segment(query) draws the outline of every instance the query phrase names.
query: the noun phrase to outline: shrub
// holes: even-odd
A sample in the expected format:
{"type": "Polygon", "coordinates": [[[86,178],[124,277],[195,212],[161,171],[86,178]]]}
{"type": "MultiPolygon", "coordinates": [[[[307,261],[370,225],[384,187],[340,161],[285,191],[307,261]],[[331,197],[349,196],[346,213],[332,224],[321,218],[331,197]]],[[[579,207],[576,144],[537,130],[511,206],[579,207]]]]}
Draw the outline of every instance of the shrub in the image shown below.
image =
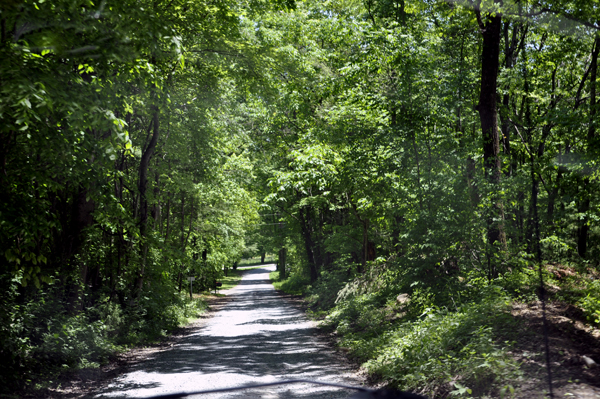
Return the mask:
{"type": "Polygon", "coordinates": [[[420,320],[403,324],[387,335],[385,348],[377,354],[375,358],[367,362],[365,366],[368,371],[381,376],[402,388],[440,394],[449,393],[456,382],[471,389],[476,394],[482,394],[486,391],[517,376],[517,365],[509,358],[505,348],[498,346],[494,341],[494,326],[506,319],[507,309],[502,302],[488,299],[480,304],[465,305],[457,312],[430,309],[420,320]]]}
{"type": "Polygon", "coordinates": [[[480,295],[481,301],[459,306],[455,312],[442,308],[430,308],[414,320],[409,317],[399,318],[391,304],[386,304],[375,294],[365,294],[338,305],[324,323],[335,327],[340,339],[340,345],[349,349],[351,355],[361,361],[368,372],[402,389],[412,390],[443,397],[451,393],[456,395],[470,392],[475,395],[481,395],[508,384],[519,376],[518,366],[509,356],[506,346],[499,345],[496,341],[496,336],[505,335],[514,321],[509,313],[510,303],[499,286],[485,289],[480,295]]]}
{"type": "Polygon", "coordinates": [[[314,285],[310,287],[308,300],[311,308],[326,310],[331,309],[335,304],[339,292],[346,284],[349,279],[349,274],[347,270],[334,269],[333,271],[323,271],[314,285]]]}
{"type": "Polygon", "coordinates": [[[106,361],[108,357],[116,348],[106,337],[107,326],[101,321],[89,322],[85,315],[81,315],[56,317],[43,335],[41,344],[32,349],[32,357],[43,361],[46,367],[59,366],[59,367],[76,368],[95,366],[106,361]]]}
{"type": "Polygon", "coordinates": [[[579,307],[583,310],[589,322],[596,323],[596,324],[600,323],[600,281],[595,280],[590,282],[583,292],[583,296],[578,302],[579,307]]]}
{"type": "Polygon", "coordinates": [[[269,274],[269,277],[273,284],[276,290],[280,290],[288,294],[293,295],[304,295],[308,288],[310,282],[308,278],[299,274],[292,274],[286,279],[280,280],[278,271],[274,271],[269,274]]]}
{"type": "Polygon", "coordinates": [[[195,317],[207,307],[201,299],[190,300],[187,295],[174,293],[172,289],[155,284],[152,289],[134,305],[125,306],[117,300],[117,296],[111,301],[106,293],[90,293],[80,289],[79,306],[75,307],[61,291],[60,280],[31,292],[27,300],[19,291],[19,280],[6,275],[0,277],[0,285],[6,293],[5,300],[0,305],[0,354],[4,358],[0,365],[0,392],[12,392],[30,385],[33,380],[48,381],[49,377],[60,372],[88,367],[97,367],[107,361],[111,355],[121,349],[121,345],[132,345],[155,340],[191,317],[195,317]]]}

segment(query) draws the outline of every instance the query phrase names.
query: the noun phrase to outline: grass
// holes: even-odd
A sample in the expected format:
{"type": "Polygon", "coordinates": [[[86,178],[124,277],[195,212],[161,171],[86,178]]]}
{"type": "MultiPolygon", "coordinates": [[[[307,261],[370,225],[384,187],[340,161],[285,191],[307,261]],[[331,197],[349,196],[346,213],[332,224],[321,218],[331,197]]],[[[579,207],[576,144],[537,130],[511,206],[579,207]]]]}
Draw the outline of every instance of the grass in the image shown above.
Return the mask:
{"type": "MultiPolygon", "coordinates": [[[[178,323],[179,327],[184,326],[197,319],[208,310],[208,304],[206,298],[202,295],[198,294],[194,294],[192,299],[189,298],[189,292],[185,294],[182,293],[183,301],[183,305],[179,312],[178,323]]],[[[163,336],[165,334],[160,334],[163,336]]]]}
{"type": "Polygon", "coordinates": [[[265,261],[261,263],[261,258],[259,257],[254,257],[246,259],[242,259],[239,263],[238,261],[238,267],[254,266],[259,265],[270,263],[273,263],[277,261],[277,257],[274,255],[270,254],[265,257],[265,261]]]}
{"type": "Polygon", "coordinates": [[[218,290],[225,290],[233,288],[239,284],[242,278],[244,270],[236,269],[238,270],[229,269],[227,277],[223,277],[218,280],[223,284],[218,290]]]}

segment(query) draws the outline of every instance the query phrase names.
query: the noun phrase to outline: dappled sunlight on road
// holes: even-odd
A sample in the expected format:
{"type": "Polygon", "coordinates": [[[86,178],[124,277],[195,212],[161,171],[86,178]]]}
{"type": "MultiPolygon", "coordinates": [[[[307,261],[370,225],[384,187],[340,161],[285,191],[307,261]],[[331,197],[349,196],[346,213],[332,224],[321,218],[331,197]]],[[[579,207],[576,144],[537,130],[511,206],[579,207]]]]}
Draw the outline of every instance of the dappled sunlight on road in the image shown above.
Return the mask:
{"type": "MultiPolygon", "coordinates": [[[[359,380],[339,362],[328,345],[316,336],[314,324],[307,320],[302,311],[293,306],[275,291],[268,278],[268,273],[274,269],[274,265],[263,268],[248,270],[239,285],[227,293],[234,299],[228,303],[204,326],[183,338],[169,350],[155,353],[145,361],[133,366],[130,372],[118,378],[105,389],[89,397],[133,398],[185,391],[186,392],[230,387],[289,379],[308,379],[357,385],[359,380]]],[[[349,395],[348,391],[319,386],[304,385],[264,388],[239,392],[196,396],[202,398],[343,398],[349,395]]]]}

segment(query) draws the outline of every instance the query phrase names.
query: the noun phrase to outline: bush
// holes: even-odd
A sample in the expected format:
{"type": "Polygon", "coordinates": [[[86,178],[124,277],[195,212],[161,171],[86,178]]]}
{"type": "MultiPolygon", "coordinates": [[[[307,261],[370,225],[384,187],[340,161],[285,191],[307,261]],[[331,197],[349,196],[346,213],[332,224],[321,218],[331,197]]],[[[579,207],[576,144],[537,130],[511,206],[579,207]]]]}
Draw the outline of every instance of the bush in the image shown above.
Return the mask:
{"type": "Polygon", "coordinates": [[[308,278],[301,275],[295,274],[290,275],[287,279],[280,280],[280,274],[277,270],[269,274],[269,277],[272,282],[275,289],[280,290],[288,294],[293,295],[304,295],[309,287],[310,282],[308,278]]]}
{"type": "Polygon", "coordinates": [[[510,303],[499,287],[489,287],[481,293],[479,302],[462,305],[455,312],[442,308],[429,308],[417,318],[399,317],[393,305],[382,303],[382,299],[373,293],[359,296],[339,304],[324,322],[334,328],[340,337],[340,345],[347,348],[352,356],[357,358],[368,372],[401,389],[418,391],[441,398],[451,393],[483,395],[508,384],[519,376],[518,366],[509,356],[506,346],[498,345],[496,337],[507,334],[514,321],[509,313],[510,303]]]}
{"type": "Polygon", "coordinates": [[[449,393],[456,382],[480,395],[517,376],[517,366],[506,353],[506,349],[498,346],[494,341],[493,326],[502,322],[507,311],[501,302],[488,300],[480,304],[463,306],[457,313],[431,309],[420,320],[402,325],[390,333],[385,340],[386,346],[376,357],[365,364],[367,370],[384,378],[405,389],[419,390],[433,394],[449,393]]]}
{"type": "Polygon", "coordinates": [[[316,309],[326,310],[330,309],[334,306],[338,296],[338,292],[344,287],[349,279],[349,274],[347,270],[334,269],[333,271],[323,271],[321,275],[314,285],[308,291],[309,296],[308,299],[311,308],[316,309]]]}
{"type": "Polygon", "coordinates": [[[31,324],[31,314],[26,311],[25,306],[16,303],[17,294],[17,286],[20,282],[19,277],[13,277],[8,274],[0,275],[0,288],[4,294],[3,299],[0,303],[0,357],[3,359],[0,363],[0,392],[10,392],[18,388],[19,381],[30,379],[30,371],[24,361],[31,348],[30,335],[29,337],[28,330],[31,324]]]}
{"type": "Polygon", "coordinates": [[[590,282],[583,292],[583,297],[578,301],[578,305],[584,312],[588,320],[593,323],[600,324],[600,281],[595,280],[590,282]]]}
{"type": "Polygon", "coordinates": [[[4,289],[5,299],[0,305],[0,354],[4,360],[0,364],[0,391],[12,392],[30,385],[34,379],[45,381],[51,376],[64,371],[98,366],[108,361],[111,355],[122,349],[122,345],[133,345],[153,341],[200,313],[207,307],[201,299],[190,300],[186,295],[173,293],[173,289],[155,284],[152,293],[142,297],[135,305],[125,306],[115,298],[111,301],[106,293],[99,292],[94,294],[81,290],[78,306],[74,306],[61,291],[60,280],[36,290],[31,289],[27,299],[19,290],[20,280],[0,275],[0,284],[4,289]]]}
{"type": "Polygon", "coordinates": [[[54,318],[52,323],[49,327],[49,331],[43,334],[41,344],[32,349],[32,357],[38,360],[42,360],[46,367],[76,368],[93,367],[106,362],[110,354],[116,350],[116,346],[107,338],[108,326],[101,321],[90,322],[84,314],[73,316],[64,316],[54,318]]]}
{"type": "Polygon", "coordinates": [[[150,295],[141,297],[136,307],[131,307],[126,310],[124,319],[119,336],[119,342],[128,345],[133,345],[141,343],[154,341],[167,334],[167,332],[172,330],[183,324],[190,318],[196,317],[206,309],[206,303],[199,299],[189,299],[188,293],[172,293],[167,290],[162,290],[157,286],[150,295]]]}

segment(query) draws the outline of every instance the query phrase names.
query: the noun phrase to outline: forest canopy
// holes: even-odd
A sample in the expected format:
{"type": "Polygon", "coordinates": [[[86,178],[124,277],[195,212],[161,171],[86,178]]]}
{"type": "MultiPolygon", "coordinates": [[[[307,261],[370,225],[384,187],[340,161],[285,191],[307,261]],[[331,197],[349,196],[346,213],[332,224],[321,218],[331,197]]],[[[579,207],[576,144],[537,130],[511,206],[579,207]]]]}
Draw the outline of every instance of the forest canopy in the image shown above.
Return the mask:
{"type": "Polygon", "coordinates": [[[58,369],[87,367],[104,363],[118,348],[157,338],[196,312],[201,302],[185,299],[186,279],[195,275],[199,290],[206,290],[244,257],[279,254],[280,287],[303,294],[368,371],[400,387],[443,396],[467,386],[482,394],[518,380],[518,366],[497,343],[512,300],[534,301],[540,275],[560,287],[554,298],[578,306],[592,326],[600,320],[600,286],[596,281],[600,253],[597,70],[600,47],[600,2],[585,0],[330,0],[326,1],[208,0],[97,1],[87,0],[10,0],[0,3],[0,281],[2,296],[0,307],[0,383],[9,388],[58,369]],[[449,355],[444,365],[427,363],[428,358],[449,355]],[[416,331],[427,331],[432,343],[428,348],[416,331]]]}

